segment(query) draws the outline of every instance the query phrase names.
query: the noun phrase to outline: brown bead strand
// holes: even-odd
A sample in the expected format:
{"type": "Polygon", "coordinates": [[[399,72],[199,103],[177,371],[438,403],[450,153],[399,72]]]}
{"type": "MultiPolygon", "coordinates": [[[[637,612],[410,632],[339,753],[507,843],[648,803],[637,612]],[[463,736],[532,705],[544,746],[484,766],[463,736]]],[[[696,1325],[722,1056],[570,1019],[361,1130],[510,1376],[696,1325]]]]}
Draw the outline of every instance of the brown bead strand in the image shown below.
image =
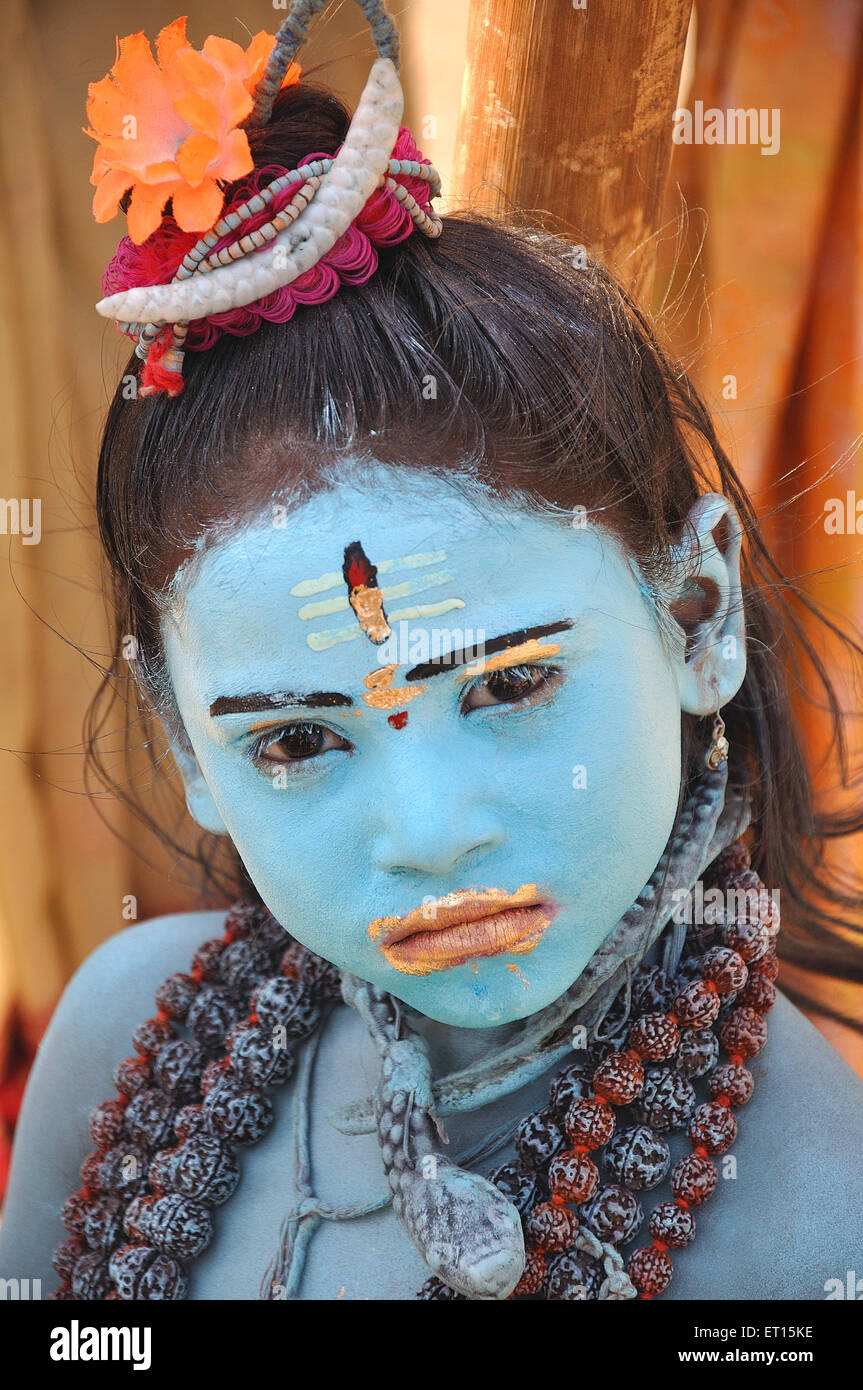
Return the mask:
{"type": "Polygon", "coordinates": [[[235,1150],[260,1140],[272,1121],[272,1104],[264,1088],[283,1084],[293,1071],[293,1043],[317,1027],[321,1002],[339,989],[335,969],[305,951],[261,908],[238,905],[227,915],[224,936],[205,943],[195,955],[190,973],[170,976],[156,993],[157,1015],[137,1028],[133,1041],[138,1055],[121,1061],[115,1074],[119,1098],[95,1108],[89,1129],[96,1148],[82,1164],[82,1189],[67,1201],[62,1215],[70,1236],[55,1252],[54,1264],[62,1282],[52,1299],[179,1299],[188,1291],[187,1262],[202,1252],[213,1236],[213,1209],[231,1196],[240,1177],[235,1150]],[[267,1030],[283,1028],[285,1046],[276,1048],[267,1030]],[[174,1024],[186,1025],[194,1039],[180,1039],[174,1024]]]}
{"type": "MultiPolygon", "coordinates": [[[[719,1177],[713,1157],[727,1151],[737,1138],[737,1121],[733,1110],[750,1100],[755,1080],[743,1064],[759,1052],[768,1038],[765,1016],[776,1000],[773,983],[779,964],[771,943],[778,930],[778,914],[772,902],[769,918],[745,916],[740,920],[725,920],[719,931],[724,945],[710,949],[701,961],[701,978],[680,993],[667,1017],[678,1025],[703,1027],[719,1015],[721,995],[735,995],[741,1001],[718,1027],[719,1042],[730,1062],[714,1070],[707,1084],[712,1098],[697,1108],[689,1124],[688,1137],[693,1151],[678,1162],[672,1174],[673,1201],[658,1204],[649,1217],[650,1245],[639,1248],[630,1257],[626,1269],[642,1300],[649,1300],[665,1291],[671,1281],[673,1265],[669,1250],[684,1248],[696,1235],[692,1208],[700,1205],[714,1193],[719,1177]]],[[[726,887],[763,890],[763,886],[751,871],[741,869],[726,880],[726,887]]]]}

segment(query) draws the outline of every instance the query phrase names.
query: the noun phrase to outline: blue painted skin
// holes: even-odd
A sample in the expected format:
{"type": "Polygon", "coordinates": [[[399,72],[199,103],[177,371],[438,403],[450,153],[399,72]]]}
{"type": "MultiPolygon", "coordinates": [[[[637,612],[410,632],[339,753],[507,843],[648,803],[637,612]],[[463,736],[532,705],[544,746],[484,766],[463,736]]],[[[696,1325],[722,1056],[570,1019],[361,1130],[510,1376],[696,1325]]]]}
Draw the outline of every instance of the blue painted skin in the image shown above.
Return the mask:
{"type": "MultiPolygon", "coordinates": [[[[264,900],[280,922],[306,946],[447,1026],[470,1029],[513,1022],[548,1005],[570,986],[651,874],[668,838],[677,806],[681,768],[681,708],[704,714],[715,706],[715,642],[699,664],[684,661],[683,644],[665,636],[638,571],[614,537],[592,525],[573,529],[567,516],[529,513],[463,498],[442,478],[391,472],[376,464],[371,473],[346,472],[343,481],[289,513],[286,526],[274,526],[269,515],[204,548],[179,571],[163,629],[168,670],[191,752],[176,745],[190,809],[204,827],[230,835],[264,900]],[[487,637],[570,618],[573,627],[548,639],[560,652],[536,664],[527,700],[495,704],[500,685],[487,676],[459,684],[453,670],[435,675],[409,704],[407,726],[394,731],[384,711],[364,704],[364,678],[382,665],[379,649],[365,636],[315,652],[307,643],[308,632],[347,623],[353,614],[302,621],[293,586],[340,567],[345,545],[358,538],[372,562],[444,548],[453,581],[419,596],[418,602],[459,597],[466,607],[410,626],[410,632],[451,624],[487,637]],[[483,958],[417,978],[391,966],[367,930],[375,919],[409,912],[454,890],[494,888],[510,892],[534,882],[557,903],[559,913],[531,953],[483,958]],[[354,707],[290,708],[274,713],[209,715],[218,697],[282,691],[343,691],[354,707]],[[304,760],[272,763],[298,747],[296,735],[269,728],[263,740],[250,727],[264,718],[319,726],[320,753],[304,760]]],[[[718,671],[726,700],[743,676],[739,660],[718,671]]],[[[714,494],[698,524],[703,531],[730,507],[714,494]]],[[[402,686],[408,660],[396,670],[393,684],[402,686]]],[[[717,582],[728,562],[714,553],[717,582]]]]}
{"type": "MultiPolygon", "coordinates": [[[[291,514],[285,530],[265,519],[204,547],[178,580],[177,599],[165,624],[171,677],[195,754],[176,746],[191,811],[208,829],[231,833],[263,894],[281,920],[308,946],[409,1000],[438,1078],[480,1060],[506,1042],[518,1019],[565,990],[654,867],[673,817],[679,772],[681,710],[706,715],[738,689],[746,660],[739,581],[740,528],[730,503],[713,493],[698,500],[689,515],[697,547],[682,546],[666,588],[653,597],[615,541],[597,529],[572,530],[566,519],[500,511],[487,496],[473,508],[445,483],[380,473],[370,487],[346,481],[291,514]],[[364,638],[312,652],[307,631],[331,624],[299,620],[296,583],[340,568],[344,545],[359,538],[373,561],[444,548],[453,582],[419,597],[460,596],[467,606],[444,619],[495,634],[567,616],[576,621],[553,660],[566,677],[529,707],[481,705],[462,715],[455,673],[438,674],[408,706],[408,724],[398,732],[361,700],[364,677],[380,665],[380,652],[364,638]],[[366,935],[369,921],[465,886],[515,887],[540,882],[561,902],[561,913],[532,954],[477,961],[423,979],[398,974],[366,935]],[[284,720],[313,718],[348,741],[295,768],[281,791],[242,754],[249,718],[210,719],[208,706],[216,697],[285,688],[345,690],[363,710],[286,711],[284,720]],[[664,644],[654,603],[692,602],[695,575],[714,600],[699,606],[686,660],[672,624],[664,644]],[[572,788],[574,765],[586,768],[587,787],[572,788]]],[[[857,1258],[863,1232],[858,1175],[847,1158],[861,1149],[860,1085],[833,1050],[780,994],[771,1017],[768,1055],[753,1062],[758,1097],[735,1145],[739,1176],[698,1213],[699,1237],[677,1265],[670,1296],[677,1299],[818,1298],[857,1258]]],[[[147,1016],[157,985],[220,928],[220,915],[191,913],[149,923],[110,938],[73,977],[40,1049],[22,1109],[0,1241],[0,1276],[54,1281],[49,1255],[61,1235],[57,1217],[88,1147],[83,1126],[68,1122],[105,1098],[105,1076],[127,1049],[130,1020],[147,1016]]],[[[335,1010],[323,1034],[310,1098],[314,1188],[325,1207],[373,1203],[381,1193],[380,1151],[376,1135],[344,1136],[328,1117],[373,1089],[378,1063],[364,1023],[347,1008],[335,1010]]],[[[234,1199],[219,1211],[219,1236],[195,1265],[193,1299],[255,1299],[287,1202],[292,1106],[282,1105],[234,1199]]],[[[303,1298],[409,1298],[429,1272],[390,1210],[353,1222],[324,1222],[310,1249],[303,1298]]],[[[547,1104],[547,1075],[481,1109],[446,1117],[454,1155],[547,1104]]],[[[672,1198],[667,1181],[650,1202],[672,1198]]]]}

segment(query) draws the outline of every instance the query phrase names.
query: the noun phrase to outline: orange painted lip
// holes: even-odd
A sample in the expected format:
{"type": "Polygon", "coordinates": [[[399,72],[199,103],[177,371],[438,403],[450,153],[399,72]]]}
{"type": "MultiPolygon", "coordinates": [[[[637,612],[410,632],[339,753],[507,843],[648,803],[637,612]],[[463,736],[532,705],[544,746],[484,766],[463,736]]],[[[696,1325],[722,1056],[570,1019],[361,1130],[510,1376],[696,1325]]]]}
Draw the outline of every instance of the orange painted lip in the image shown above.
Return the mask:
{"type": "Polygon", "coordinates": [[[532,884],[525,884],[513,894],[494,889],[481,891],[467,890],[447,895],[404,916],[376,919],[367,932],[373,940],[380,938],[381,950],[390,964],[403,973],[424,975],[465,963],[470,959],[508,953],[520,954],[532,951],[560,909],[532,884]]]}

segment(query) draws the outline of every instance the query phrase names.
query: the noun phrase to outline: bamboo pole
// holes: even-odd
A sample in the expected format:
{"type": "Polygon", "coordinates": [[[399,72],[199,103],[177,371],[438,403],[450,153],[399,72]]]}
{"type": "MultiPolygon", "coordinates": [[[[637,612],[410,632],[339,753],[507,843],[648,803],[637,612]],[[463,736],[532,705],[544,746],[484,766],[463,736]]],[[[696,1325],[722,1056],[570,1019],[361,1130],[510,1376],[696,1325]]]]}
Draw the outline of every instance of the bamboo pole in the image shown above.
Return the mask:
{"type": "Polygon", "coordinates": [[[659,225],[672,148],[671,134],[692,0],[686,0],[562,0],[471,0],[466,67],[452,191],[478,211],[498,216],[530,211],[546,226],[570,236],[607,261],[635,293],[647,297],[653,273],[654,247],[650,240],[659,225]]]}

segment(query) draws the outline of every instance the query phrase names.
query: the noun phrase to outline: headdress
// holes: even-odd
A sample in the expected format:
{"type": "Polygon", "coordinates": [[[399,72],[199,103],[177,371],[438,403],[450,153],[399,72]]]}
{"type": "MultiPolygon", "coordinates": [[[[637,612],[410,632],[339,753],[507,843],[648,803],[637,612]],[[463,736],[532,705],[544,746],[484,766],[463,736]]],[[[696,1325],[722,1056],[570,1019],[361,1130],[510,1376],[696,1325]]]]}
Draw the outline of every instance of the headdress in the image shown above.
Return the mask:
{"type": "Polygon", "coordinates": [[[107,270],[97,311],[134,339],[144,364],[139,394],[182,391],[183,351],[207,349],[223,332],[241,336],[253,332],[264,319],[286,322],[298,304],[323,303],[344,283],[361,284],[378,268],[377,247],[398,243],[416,229],[434,238],[443,228],[429,201],[440,193],[440,178],[400,122],[403,109],[396,28],[382,0],[358,0],[379,51],[343,143],[332,155],[312,152],[294,168],[255,169],[247,134],[268,124],[279,91],[300,81],[301,70],[294,60],[312,18],[326,7],[327,0],[294,0],[276,36],[257,33],[247,48],[211,35],[199,53],[186,40],[185,19],[178,19],[158,34],[155,60],[143,33],[121,39],[112,73],[89,89],[87,134],[99,142],[92,174],[95,219],[106,222],[125,203],[129,228],[107,270]]]}

